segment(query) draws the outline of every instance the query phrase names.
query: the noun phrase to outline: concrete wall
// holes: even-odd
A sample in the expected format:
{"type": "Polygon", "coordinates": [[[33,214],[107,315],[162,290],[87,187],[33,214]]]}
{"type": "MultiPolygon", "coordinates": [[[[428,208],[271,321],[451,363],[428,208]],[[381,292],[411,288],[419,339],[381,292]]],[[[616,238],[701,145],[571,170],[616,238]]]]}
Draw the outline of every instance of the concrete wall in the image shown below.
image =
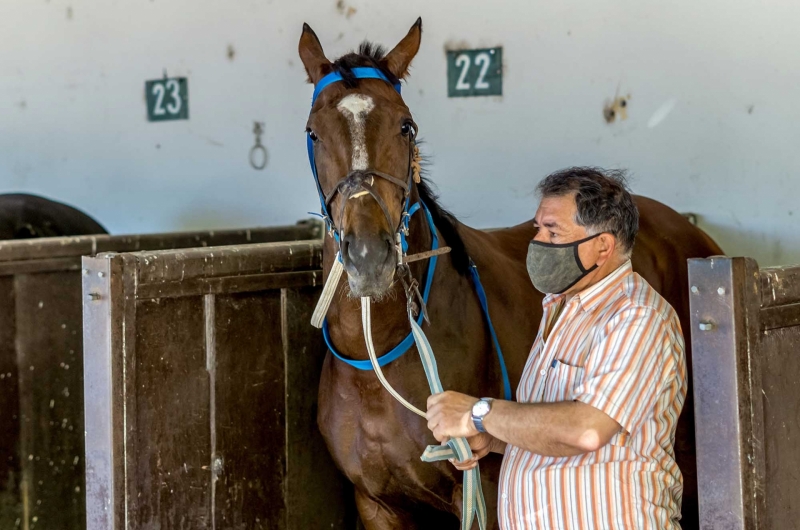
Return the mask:
{"type": "Polygon", "coordinates": [[[563,166],[582,164],[629,168],[635,191],[658,199],[681,211],[699,213],[701,224],[732,254],[754,255],[762,265],[800,262],[798,148],[800,60],[800,3],[791,0],[724,0],[516,2],[466,0],[385,2],[374,1],[157,0],[130,2],[102,0],[4,0],[0,10],[0,191],[30,191],[66,201],[89,212],[115,233],[261,225],[292,222],[318,207],[306,160],[303,131],[311,93],[295,49],[303,21],[311,23],[332,58],[368,38],[393,46],[420,14],[424,22],[423,44],[405,92],[433,162],[432,175],[446,204],[468,223],[479,227],[514,224],[532,216],[536,202],[531,192],[540,177],[563,166]],[[446,46],[504,46],[505,77],[503,98],[447,99],[446,94],[446,46]],[[190,121],[147,123],[143,83],[165,72],[189,78],[190,121]],[[271,157],[265,171],[252,170],[248,162],[254,120],[266,122],[264,141],[271,157]],[[627,120],[607,125],[602,116],[603,103],[617,94],[631,96],[627,120]]]}

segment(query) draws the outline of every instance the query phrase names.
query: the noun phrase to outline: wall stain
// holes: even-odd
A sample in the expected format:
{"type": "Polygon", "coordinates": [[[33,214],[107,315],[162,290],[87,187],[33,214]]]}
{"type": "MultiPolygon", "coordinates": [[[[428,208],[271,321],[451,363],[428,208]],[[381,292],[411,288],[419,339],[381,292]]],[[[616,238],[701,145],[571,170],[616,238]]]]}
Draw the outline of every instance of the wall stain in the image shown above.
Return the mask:
{"type": "Polygon", "coordinates": [[[350,19],[350,18],[357,13],[357,9],[351,6],[346,4],[344,0],[338,0],[336,4],[336,8],[340,15],[344,15],[346,19],[350,19]]]}
{"type": "Polygon", "coordinates": [[[70,6],[68,6],[66,12],[66,17],[68,20],[72,20],[73,18],[73,8],[70,6]]]}
{"type": "Polygon", "coordinates": [[[603,109],[603,115],[606,122],[610,124],[620,120],[627,120],[627,112],[629,101],[631,97],[629,93],[627,96],[617,96],[612,100],[606,100],[603,109]]]}
{"type": "Polygon", "coordinates": [[[236,50],[232,44],[229,44],[227,48],[226,53],[228,60],[232,62],[235,58],[236,54],[236,50]]]}

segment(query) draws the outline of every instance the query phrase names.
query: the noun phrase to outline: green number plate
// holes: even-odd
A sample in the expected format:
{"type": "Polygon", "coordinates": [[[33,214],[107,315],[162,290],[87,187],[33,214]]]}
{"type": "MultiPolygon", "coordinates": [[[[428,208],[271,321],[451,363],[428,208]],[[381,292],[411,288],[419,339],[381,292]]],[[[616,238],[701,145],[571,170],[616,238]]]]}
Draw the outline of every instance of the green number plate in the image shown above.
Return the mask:
{"type": "Polygon", "coordinates": [[[189,115],[188,102],[188,82],[186,78],[166,78],[152,81],[146,81],[145,86],[148,117],[148,121],[159,121],[188,119],[189,115]]]}
{"type": "Polygon", "coordinates": [[[448,97],[457,97],[502,95],[502,47],[482,49],[447,51],[448,71],[448,97]]]}

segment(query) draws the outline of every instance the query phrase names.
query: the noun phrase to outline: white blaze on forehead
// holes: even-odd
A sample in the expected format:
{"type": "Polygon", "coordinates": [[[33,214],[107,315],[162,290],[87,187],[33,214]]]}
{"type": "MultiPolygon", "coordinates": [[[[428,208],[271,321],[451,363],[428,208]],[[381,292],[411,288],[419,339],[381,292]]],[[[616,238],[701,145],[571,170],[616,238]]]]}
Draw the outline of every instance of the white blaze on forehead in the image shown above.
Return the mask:
{"type": "Polygon", "coordinates": [[[351,170],[366,170],[369,166],[365,128],[367,115],[374,107],[374,103],[371,97],[363,94],[352,94],[343,98],[337,105],[338,110],[345,116],[348,122],[352,144],[352,155],[351,170]]]}

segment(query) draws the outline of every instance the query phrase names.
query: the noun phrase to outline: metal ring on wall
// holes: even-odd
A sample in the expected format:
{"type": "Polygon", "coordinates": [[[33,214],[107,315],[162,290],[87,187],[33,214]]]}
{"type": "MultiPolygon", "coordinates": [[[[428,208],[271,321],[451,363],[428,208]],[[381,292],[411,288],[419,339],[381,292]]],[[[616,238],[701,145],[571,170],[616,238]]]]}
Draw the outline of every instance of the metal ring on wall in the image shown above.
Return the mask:
{"type": "Polygon", "coordinates": [[[252,148],[250,152],[249,160],[252,167],[257,170],[262,170],[267,166],[268,157],[267,152],[264,146],[258,141],[252,148]],[[262,154],[262,159],[260,164],[256,162],[257,153],[260,151],[262,154]]]}

